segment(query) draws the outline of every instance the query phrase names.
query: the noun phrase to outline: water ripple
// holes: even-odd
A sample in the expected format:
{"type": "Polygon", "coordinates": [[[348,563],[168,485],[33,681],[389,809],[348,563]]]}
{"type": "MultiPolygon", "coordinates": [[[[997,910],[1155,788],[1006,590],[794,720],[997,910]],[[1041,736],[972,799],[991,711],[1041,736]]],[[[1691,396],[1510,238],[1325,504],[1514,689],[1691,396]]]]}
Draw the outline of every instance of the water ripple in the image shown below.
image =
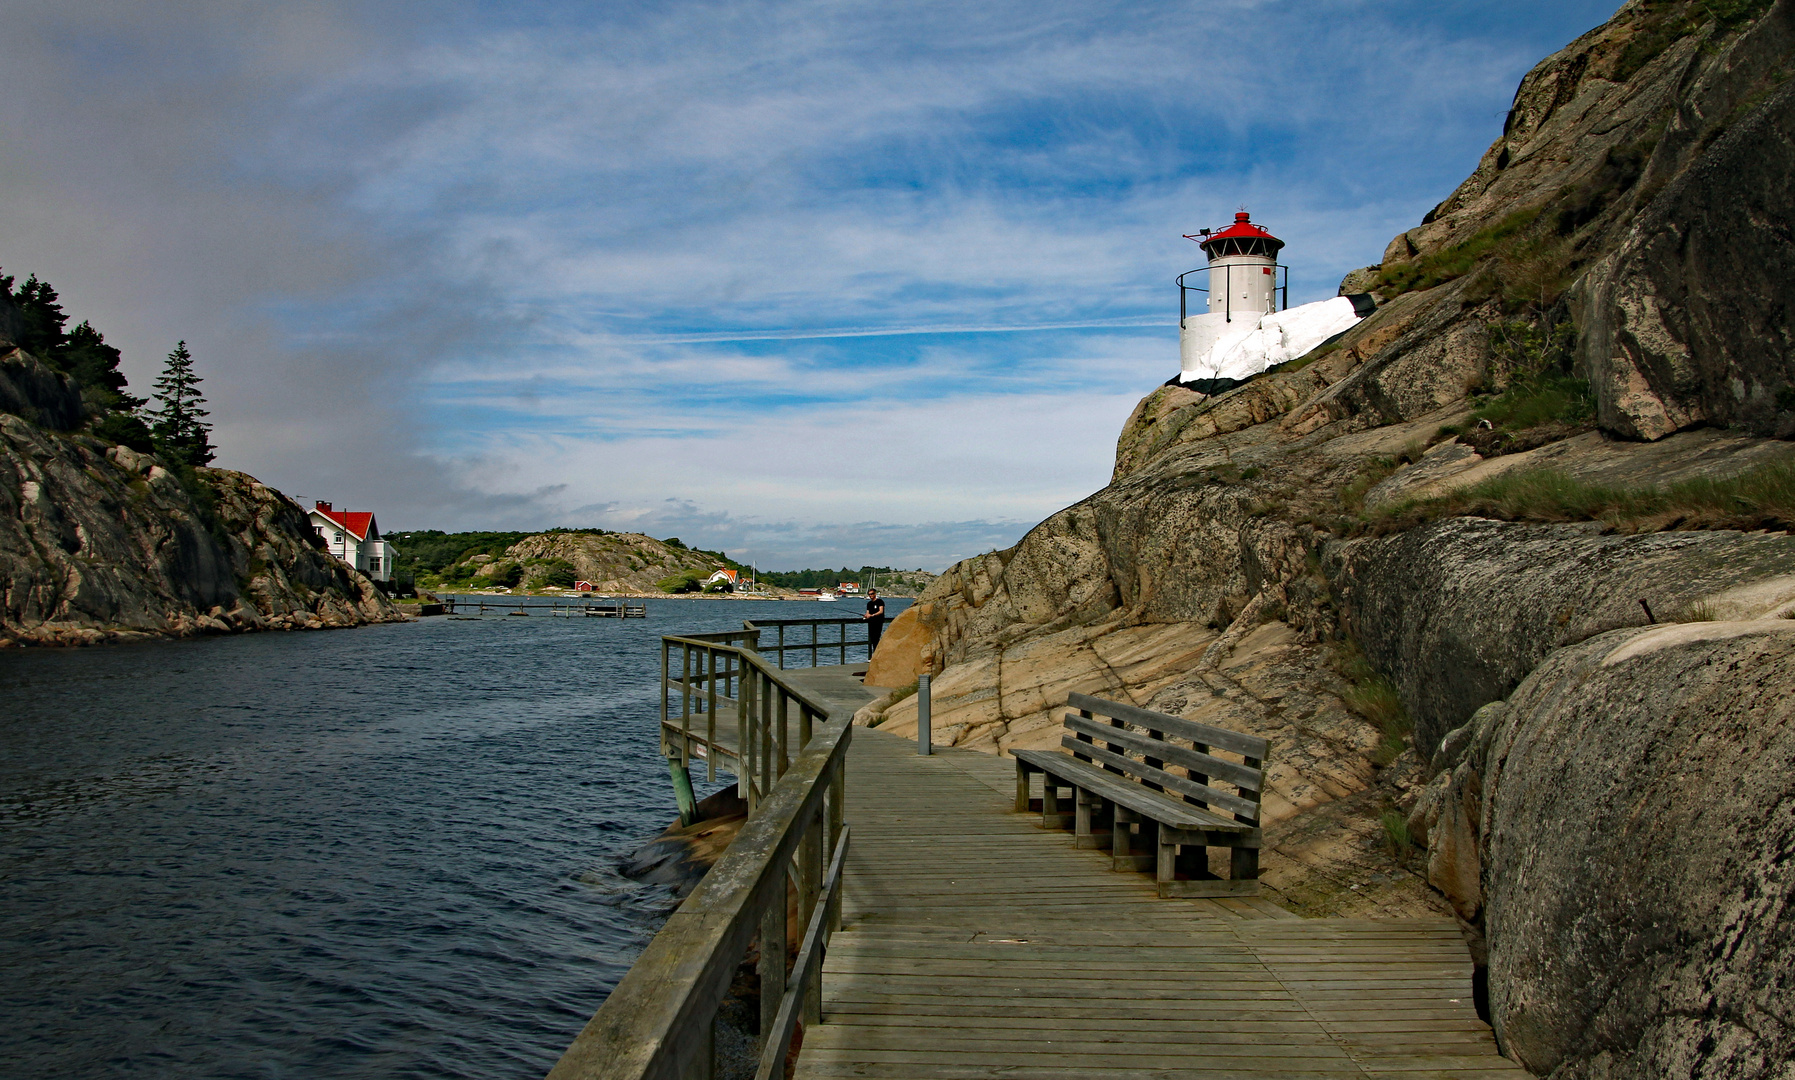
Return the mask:
{"type": "Polygon", "coordinates": [[[671,798],[654,737],[654,676],[659,633],[737,628],[745,614],[772,615],[771,604],[653,601],[648,621],[491,618],[97,649],[0,653],[0,1013],[0,1058],[17,1077],[540,1077],[630,964],[672,905],[668,895],[617,876],[616,859],[672,816],[671,798]]]}

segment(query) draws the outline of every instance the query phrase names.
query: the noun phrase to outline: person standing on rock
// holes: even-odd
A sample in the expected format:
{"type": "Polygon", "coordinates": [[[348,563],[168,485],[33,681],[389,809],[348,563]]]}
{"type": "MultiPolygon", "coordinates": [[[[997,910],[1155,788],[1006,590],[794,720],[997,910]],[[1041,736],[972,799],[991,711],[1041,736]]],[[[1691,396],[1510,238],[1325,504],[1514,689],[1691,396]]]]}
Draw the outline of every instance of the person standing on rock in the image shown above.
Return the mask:
{"type": "Polygon", "coordinates": [[[869,660],[880,642],[885,614],[885,603],[876,589],[869,589],[867,594],[866,613],[863,617],[868,624],[869,644],[869,660]]]}

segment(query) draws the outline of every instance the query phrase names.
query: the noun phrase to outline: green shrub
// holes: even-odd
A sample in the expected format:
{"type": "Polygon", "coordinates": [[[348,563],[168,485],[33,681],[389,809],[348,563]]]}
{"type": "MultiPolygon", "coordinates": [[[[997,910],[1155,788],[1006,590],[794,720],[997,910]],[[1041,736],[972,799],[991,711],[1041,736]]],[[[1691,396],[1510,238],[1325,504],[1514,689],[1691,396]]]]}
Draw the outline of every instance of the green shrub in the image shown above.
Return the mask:
{"type": "Polygon", "coordinates": [[[572,564],[563,559],[549,559],[535,565],[531,568],[532,577],[529,588],[536,589],[552,587],[568,588],[572,586],[577,579],[577,570],[572,564]]]}
{"type": "Polygon", "coordinates": [[[155,449],[153,438],[147,425],[138,417],[132,414],[120,412],[112,412],[106,414],[94,423],[91,430],[96,437],[113,444],[124,446],[140,453],[153,453],[155,449]]]}
{"type": "Polygon", "coordinates": [[[657,586],[667,593],[681,594],[701,591],[702,587],[702,580],[709,575],[697,569],[689,569],[680,573],[663,578],[656,582],[657,586]]]}

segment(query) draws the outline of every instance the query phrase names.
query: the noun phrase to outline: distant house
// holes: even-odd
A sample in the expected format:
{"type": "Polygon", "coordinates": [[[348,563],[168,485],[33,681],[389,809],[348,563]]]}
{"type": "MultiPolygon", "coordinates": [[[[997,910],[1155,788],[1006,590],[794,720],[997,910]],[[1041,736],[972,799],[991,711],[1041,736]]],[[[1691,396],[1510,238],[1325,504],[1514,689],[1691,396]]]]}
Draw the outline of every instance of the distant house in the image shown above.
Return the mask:
{"type": "Polygon", "coordinates": [[[862,588],[859,582],[839,582],[836,591],[839,594],[858,594],[862,588]]]}
{"type": "Polygon", "coordinates": [[[735,589],[738,579],[737,571],[729,569],[719,569],[703,581],[703,587],[708,589],[719,583],[725,583],[731,590],[735,589]]]}
{"type": "Polygon", "coordinates": [[[576,580],[573,587],[575,591],[586,592],[590,592],[595,591],[595,583],[585,580],[576,580]]]}
{"type": "Polygon", "coordinates": [[[318,501],[308,517],[316,532],[323,538],[330,553],[376,581],[387,582],[392,581],[396,549],[381,538],[372,512],[354,512],[334,509],[331,503],[318,501]]]}

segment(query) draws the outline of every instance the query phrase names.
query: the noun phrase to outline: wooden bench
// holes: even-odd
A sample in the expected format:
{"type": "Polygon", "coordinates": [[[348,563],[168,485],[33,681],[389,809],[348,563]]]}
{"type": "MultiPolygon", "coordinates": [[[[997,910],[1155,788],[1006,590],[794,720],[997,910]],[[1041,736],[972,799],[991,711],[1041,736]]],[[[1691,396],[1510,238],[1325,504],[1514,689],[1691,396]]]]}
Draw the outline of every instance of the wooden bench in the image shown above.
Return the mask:
{"type": "Polygon", "coordinates": [[[1259,813],[1268,740],[1080,693],[1068,696],[1062,744],[1070,752],[1013,750],[1017,766],[1016,811],[1034,810],[1029,778],[1034,772],[1043,774],[1043,793],[1039,803],[1044,827],[1074,827],[1077,847],[1110,849],[1113,870],[1155,870],[1160,897],[1217,897],[1251,895],[1258,893],[1259,813]],[[1209,847],[1229,849],[1228,877],[1211,872],[1209,847]],[[1067,788],[1074,803],[1071,813],[1062,808],[1067,788]],[[1215,756],[1217,750],[1239,756],[1239,762],[1215,756]],[[1233,792],[1212,785],[1225,782],[1233,792]]]}

